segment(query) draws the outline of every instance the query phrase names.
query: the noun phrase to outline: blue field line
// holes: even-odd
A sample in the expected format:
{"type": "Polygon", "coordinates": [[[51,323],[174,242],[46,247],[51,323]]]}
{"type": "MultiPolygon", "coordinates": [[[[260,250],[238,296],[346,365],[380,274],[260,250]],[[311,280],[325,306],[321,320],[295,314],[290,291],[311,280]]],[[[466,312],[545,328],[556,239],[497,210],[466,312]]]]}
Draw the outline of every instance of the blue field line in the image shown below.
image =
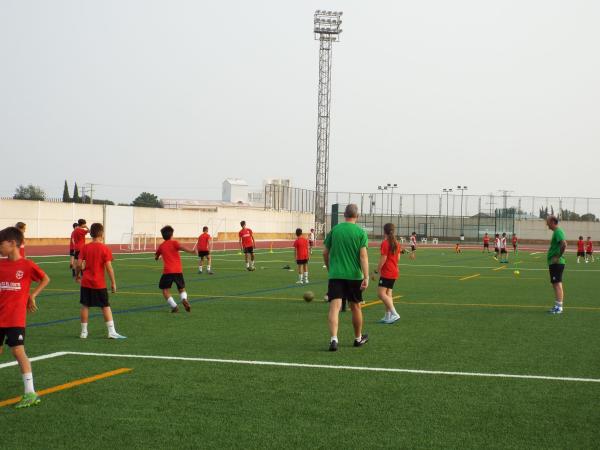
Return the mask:
{"type": "MultiPolygon", "coordinates": [[[[125,314],[134,313],[157,309],[161,309],[165,308],[165,303],[160,303],[162,304],[143,306],[122,310],[113,310],[113,315],[118,314],[125,314]]],[[[297,284],[282,287],[243,292],[241,293],[227,294],[227,296],[241,296],[258,294],[263,293],[275,292],[299,287],[297,284]]],[[[48,326],[79,320],[79,316],[45,322],[28,324],[27,328],[48,326]]],[[[188,300],[193,303],[205,302],[222,298],[221,296],[216,295],[211,297],[207,297],[188,300]]],[[[103,317],[102,313],[91,313],[88,317],[103,317]]],[[[312,283],[310,284],[315,285],[326,283],[327,281],[312,283]]],[[[244,275],[233,275],[226,278],[233,278],[244,275]]]]}

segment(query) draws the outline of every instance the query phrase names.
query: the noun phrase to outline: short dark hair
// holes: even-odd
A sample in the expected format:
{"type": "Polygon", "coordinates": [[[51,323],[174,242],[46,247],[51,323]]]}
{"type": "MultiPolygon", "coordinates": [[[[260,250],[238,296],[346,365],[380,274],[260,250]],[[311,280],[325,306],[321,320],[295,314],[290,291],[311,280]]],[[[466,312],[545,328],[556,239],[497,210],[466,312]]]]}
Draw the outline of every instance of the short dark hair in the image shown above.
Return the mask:
{"type": "Polygon", "coordinates": [[[203,232],[207,232],[208,230],[208,226],[204,226],[202,230],[203,232]]]}
{"type": "Polygon", "coordinates": [[[555,224],[558,224],[559,222],[558,218],[557,217],[552,215],[553,216],[548,216],[547,221],[548,219],[551,223],[555,224]]]}
{"type": "Polygon", "coordinates": [[[502,236],[506,236],[506,233],[504,232],[503,231],[502,236]]]}
{"type": "Polygon", "coordinates": [[[79,227],[80,226],[85,225],[87,223],[85,219],[79,219],[77,222],[79,227]]]}
{"type": "Polygon", "coordinates": [[[246,223],[243,219],[240,223],[240,226],[243,227],[247,224],[246,223]]]}
{"type": "Polygon", "coordinates": [[[97,237],[103,233],[104,229],[103,225],[100,223],[93,223],[90,228],[90,235],[93,239],[97,237]]]}
{"type": "Polygon", "coordinates": [[[0,242],[9,241],[15,241],[18,247],[22,244],[24,237],[22,232],[16,227],[8,227],[0,231],[0,242]]]}
{"type": "Polygon", "coordinates": [[[23,222],[20,221],[16,223],[15,227],[19,229],[19,230],[23,230],[26,226],[27,225],[23,222]]]}
{"type": "Polygon", "coordinates": [[[76,222],[72,224],[73,228],[77,228],[78,227],[78,223],[76,222]]]}
{"type": "Polygon", "coordinates": [[[173,227],[169,225],[167,225],[160,229],[160,231],[162,236],[165,241],[171,239],[173,235],[174,231],[173,227]]]}
{"type": "Polygon", "coordinates": [[[583,240],[583,236],[579,236],[579,240],[583,240]]]}
{"type": "Polygon", "coordinates": [[[358,217],[358,206],[355,204],[351,203],[346,206],[344,213],[344,217],[348,219],[353,219],[358,217]]]}
{"type": "Polygon", "coordinates": [[[416,235],[416,232],[414,231],[413,230],[412,235],[416,235]]]}
{"type": "Polygon", "coordinates": [[[296,236],[298,236],[298,237],[302,235],[302,230],[301,228],[297,228],[295,232],[296,236]]]}

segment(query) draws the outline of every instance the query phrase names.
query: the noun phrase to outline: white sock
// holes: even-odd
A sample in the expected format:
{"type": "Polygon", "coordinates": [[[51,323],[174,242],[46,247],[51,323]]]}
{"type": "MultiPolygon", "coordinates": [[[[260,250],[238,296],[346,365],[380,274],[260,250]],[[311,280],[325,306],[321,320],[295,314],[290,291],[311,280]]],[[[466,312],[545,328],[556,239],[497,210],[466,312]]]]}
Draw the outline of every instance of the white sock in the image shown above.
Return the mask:
{"type": "Polygon", "coordinates": [[[81,323],[81,332],[83,333],[87,333],[88,331],[88,323],[81,323]]]}
{"type": "Polygon", "coordinates": [[[304,272],[304,278],[307,282],[308,280],[308,272],[304,272]]]}
{"type": "Polygon", "coordinates": [[[203,268],[200,264],[198,271],[199,269],[199,272],[202,272],[203,270],[203,268]]]}
{"type": "Polygon", "coordinates": [[[555,306],[561,309],[562,309],[563,303],[561,300],[556,300],[555,302],[555,306]]]}
{"type": "Polygon", "coordinates": [[[254,267],[255,266],[255,262],[253,259],[251,262],[251,266],[254,267]]]}
{"type": "Polygon", "coordinates": [[[390,318],[391,314],[391,312],[390,311],[386,311],[385,315],[384,316],[384,320],[388,320],[390,318]]]}
{"type": "Polygon", "coordinates": [[[24,390],[25,394],[31,393],[35,392],[33,380],[33,376],[31,372],[27,373],[23,373],[22,376],[23,381],[24,385],[24,390]]]}
{"type": "Polygon", "coordinates": [[[395,308],[392,308],[391,312],[390,310],[390,316],[397,315],[398,315],[397,310],[396,312],[395,308]]]}
{"type": "Polygon", "coordinates": [[[209,265],[207,265],[207,269],[210,273],[211,269],[211,266],[209,265]]]}
{"type": "Polygon", "coordinates": [[[173,298],[174,297],[169,297],[167,300],[168,305],[172,308],[175,308],[177,305],[173,298]]]}
{"type": "Polygon", "coordinates": [[[183,302],[183,300],[187,300],[187,293],[188,292],[184,291],[180,293],[180,298],[183,302]]]}
{"type": "Polygon", "coordinates": [[[338,342],[338,337],[336,336],[332,336],[330,340],[331,341],[333,342],[334,341],[338,342]]]}
{"type": "Polygon", "coordinates": [[[116,334],[115,326],[114,325],[114,321],[107,321],[106,323],[105,321],[108,331],[109,334],[116,334]]]}
{"type": "Polygon", "coordinates": [[[361,335],[357,337],[355,337],[355,341],[360,341],[362,339],[362,335],[361,335]]]}
{"type": "Polygon", "coordinates": [[[247,261],[246,263],[246,268],[249,268],[250,266],[250,265],[247,261]]]}
{"type": "Polygon", "coordinates": [[[303,276],[304,275],[300,274],[298,276],[299,281],[302,281],[303,280],[303,276]]]}

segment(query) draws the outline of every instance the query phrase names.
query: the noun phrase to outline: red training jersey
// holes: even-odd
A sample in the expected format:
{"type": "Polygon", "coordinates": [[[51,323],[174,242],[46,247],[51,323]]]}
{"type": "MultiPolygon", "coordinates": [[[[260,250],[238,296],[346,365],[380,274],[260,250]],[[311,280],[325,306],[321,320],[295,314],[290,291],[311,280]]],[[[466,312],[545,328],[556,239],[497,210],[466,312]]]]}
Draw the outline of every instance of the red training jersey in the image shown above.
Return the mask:
{"type": "Polygon", "coordinates": [[[81,227],[78,227],[73,231],[72,236],[73,249],[76,251],[81,251],[83,248],[85,244],[85,236],[90,231],[86,229],[81,227]]]}
{"type": "Polygon", "coordinates": [[[309,260],[309,244],[308,240],[304,237],[298,237],[294,242],[293,246],[294,246],[296,253],[296,260],[309,260]]]}
{"type": "Polygon", "coordinates": [[[69,247],[69,251],[70,253],[73,249],[74,251],[74,245],[73,241],[75,232],[73,230],[70,236],[69,247]]]}
{"type": "Polygon", "coordinates": [[[512,239],[512,243],[514,247],[517,243],[517,241],[518,241],[516,236],[513,236],[512,239]]]}
{"type": "Polygon", "coordinates": [[[397,279],[399,275],[398,261],[400,253],[400,245],[398,242],[394,252],[392,252],[390,244],[387,239],[381,242],[380,253],[382,255],[387,255],[387,258],[381,269],[380,273],[382,278],[393,279],[397,279]]]}
{"type": "Polygon", "coordinates": [[[252,237],[253,233],[251,229],[247,228],[244,228],[240,230],[239,235],[242,241],[242,245],[244,248],[253,247],[254,243],[252,237]]]}
{"type": "Polygon", "coordinates": [[[157,256],[162,256],[163,260],[163,274],[182,273],[182,269],[181,258],[179,252],[181,246],[178,241],[172,239],[163,242],[158,248],[155,254],[157,256]]]}
{"type": "Polygon", "coordinates": [[[105,271],[105,264],[113,260],[113,256],[111,250],[104,244],[100,242],[92,242],[85,245],[81,251],[78,259],[81,261],[85,261],[85,268],[80,286],[93,289],[102,289],[106,288],[105,271]]]}
{"type": "Polygon", "coordinates": [[[577,245],[577,251],[580,252],[584,252],[585,250],[584,251],[585,242],[582,240],[578,240],[577,245]]]}
{"type": "Polygon", "coordinates": [[[586,252],[591,253],[592,253],[593,249],[593,245],[592,241],[588,241],[586,244],[586,252]]]}
{"type": "Polygon", "coordinates": [[[483,243],[485,244],[489,244],[490,239],[489,236],[484,236],[483,239],[483,243]]]}
{"type": "Polygon", "coordinates": [[[208,233],[202,233],[199,237],[197,243],[197,250],[200,251],[209,251],[209,242],[211,238],[210,234],[208,233]]]}
{"type": "Polygon", "coordinates": [[[0,260],[0,328],[24,328],[26,323],[26,309],[29,296],[31,281],[38,282],[44,278],[45,274],[32,260],[21,259],[14,261],[4,259],[0,260]]]}

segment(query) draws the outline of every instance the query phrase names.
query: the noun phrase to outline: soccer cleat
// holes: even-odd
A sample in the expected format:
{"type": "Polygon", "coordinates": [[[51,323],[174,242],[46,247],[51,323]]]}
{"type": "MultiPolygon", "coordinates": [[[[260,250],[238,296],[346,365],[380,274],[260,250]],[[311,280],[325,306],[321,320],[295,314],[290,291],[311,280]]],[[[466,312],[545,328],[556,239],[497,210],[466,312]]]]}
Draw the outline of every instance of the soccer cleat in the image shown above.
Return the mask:
{"type": "Polygon", "coordinates": [[[178,313],[179,311],[179,310],[178,306],[174,306],[176,307],[171,308],[171,313],[178,313]]]}
{"type": "Polygon", "coordinates": [[[338,341],[334,340],[332,340],[331,342],[330,340],[329,351],[337,351],[338,347],[338,341]]]}
{"type": "Polygon", "coordinates": [[[198,274],[202,274],[204,272],[202,270],[198,270],[198,274]]]}
{"type": "Polygon", "coordinates": [[[126,339],[126,337],[115,332],[116,333],[109,333],[108,336],[109,339],[126,339]]]}
{"type": "Polygon", "coordinates": [[[191,307],[189,301],[187,299],[183,299],[185,300],[182,300],[182,304],[186,312],[190,312],[191,311],[191,307]]]}
{"type": "Polygon", "coordinates": [[[562,308],[557,306],[554,306],[551,310],[547,311],[551,314],[562,314],[562,308]]]}
{"type": "Polygon", "coordinates": [[[86,339],[88,337],[88,333],[86,332],[81,332],[79,337],[81,338],[79,339],[86,339]]]}
{"type": "Polygon", "coordinates": [[[211,271],[208,272],[209,275],[213,275],[215,273],[211,271]]]}
{"type": "Polygon", "coordinates": [[[383,321],[386,324],[392,324],[399,320],[400,319],[400,315],[398,314],[393,314],[395,315],[391,315],[388,319],[383,321]]]}
{"type": "Polygon", "coordinates": [[[358,347],[362,346],[366,343],[368,342],[368,334],[362,334],[360,340],[356,340],[355,338],[353,345],[355,346],[353,347],[358,347]]]}
{"type": "Polygon", "coordinates": [[[296,284],[303,284],[303,281],[302,280],[298,280],[297,282],[296,280],[296,284]]]}
{"type": "Polygon", "coordinates": [[[36,394],[38,393],[32,392],[34,393],[28,393],[24,394],[20,401],[16,404],[15,408],[20,409],[20,408],[24,408],[36,405],[40,403],[41,402],[40,397],[36,394]]]}

